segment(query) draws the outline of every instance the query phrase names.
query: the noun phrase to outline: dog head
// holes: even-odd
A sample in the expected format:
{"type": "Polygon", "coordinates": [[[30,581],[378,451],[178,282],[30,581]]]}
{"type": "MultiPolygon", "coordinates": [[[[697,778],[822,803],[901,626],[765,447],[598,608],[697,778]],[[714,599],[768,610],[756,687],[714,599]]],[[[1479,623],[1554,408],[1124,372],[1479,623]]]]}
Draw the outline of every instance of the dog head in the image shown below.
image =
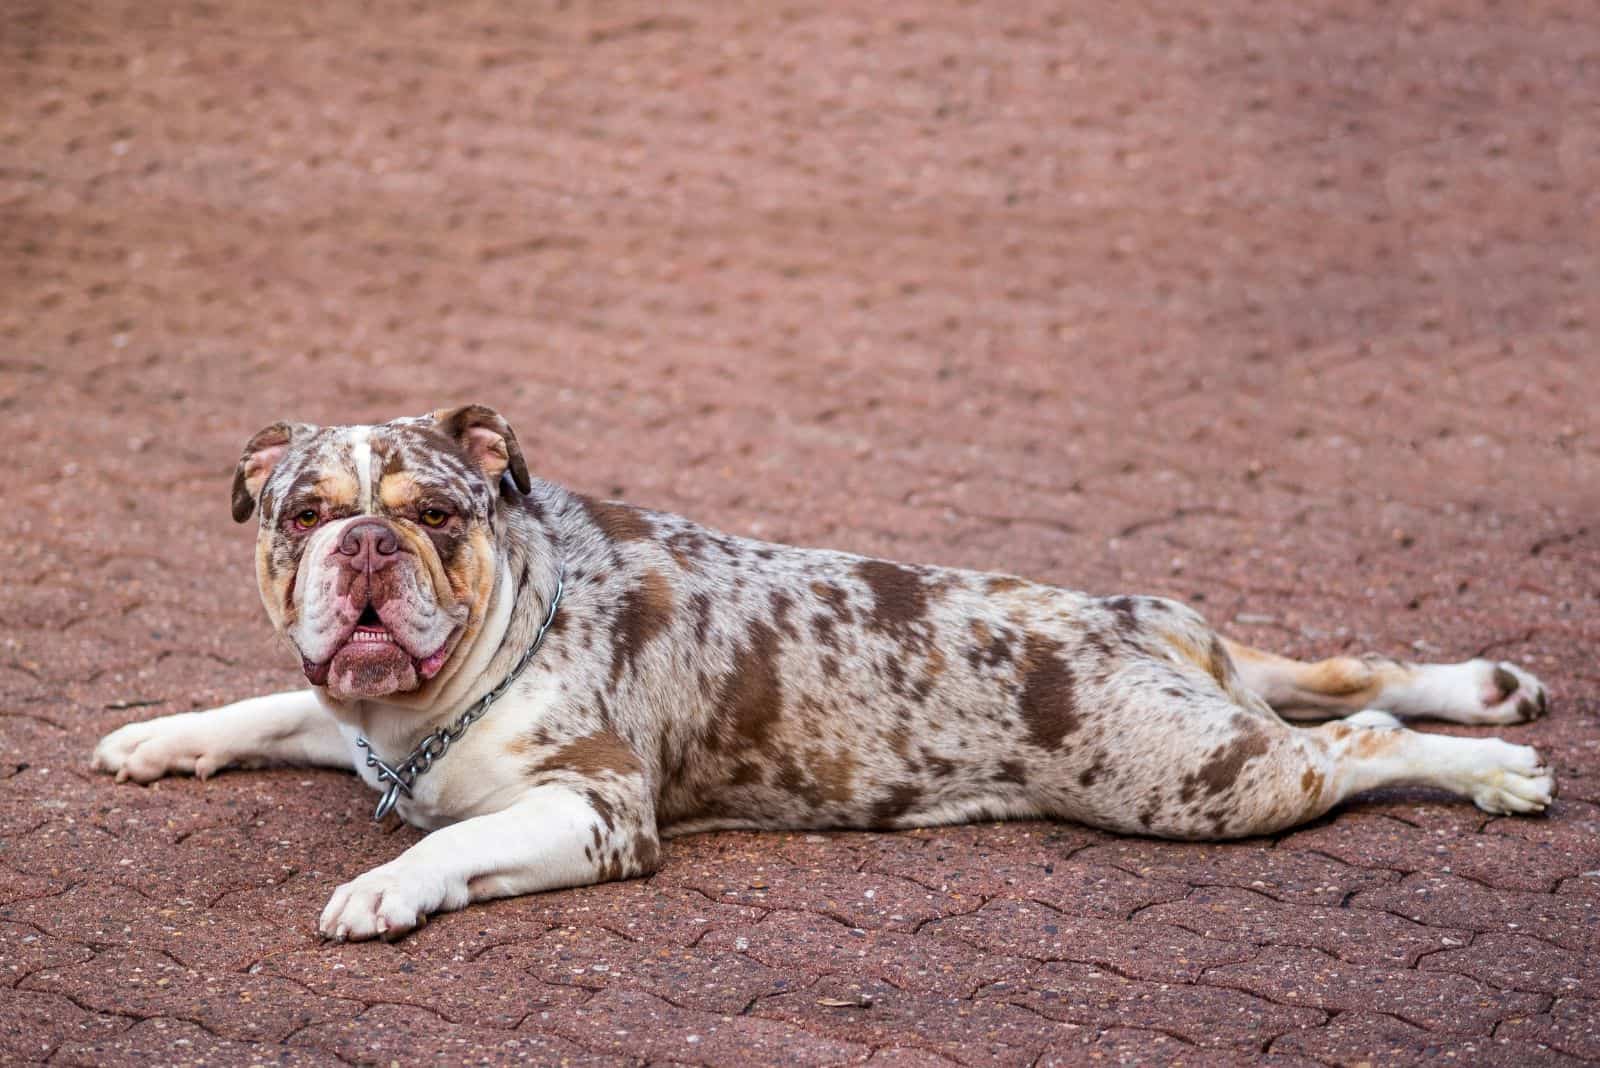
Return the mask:
{"type": "Polygon", "coordinates": [[[472,405],[374,426],[327,427],[281,422],[260,430],[246,445],[233,478],[234,520],[244,523],[258,508],[261,515],[256,555],[258,586],[271,621],[299,653],[307,679],[341,701],[418,692],[442,683],[476,636],[488,607],[499,561],[494,512],[502,493],[529,492],[531,481],[514,432],[500,415],[488,407],[472,405]]]}

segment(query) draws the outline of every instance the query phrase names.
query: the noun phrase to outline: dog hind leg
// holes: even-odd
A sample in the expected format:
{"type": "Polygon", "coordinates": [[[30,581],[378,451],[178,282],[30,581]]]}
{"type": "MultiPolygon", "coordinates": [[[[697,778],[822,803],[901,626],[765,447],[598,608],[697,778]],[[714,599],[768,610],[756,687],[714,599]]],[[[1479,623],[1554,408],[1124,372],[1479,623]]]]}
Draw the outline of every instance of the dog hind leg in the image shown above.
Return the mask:
{"type": "Polygon", "coordinates": [[[1324,719],[1349,715],[1368,709],[1381,709],[1402,717],[1428,717],[1471,725],[1502,725],[1539,718],[1547,708],[1546,689],[1536,677],[1512,664],[1479,659],[1452,664],[1416,664],[1374,656],[1339,656],[1311,663],[1297,661],[1226,640],[1224,644],[1243,685],[1266,700],[1279,714],[1292,719],[1324,719]]]}
{"type": "Polygon", "coordinates": [[[1120,756],[1113,774],[1089,791],[1077,791],[1071,779],[1042,796],[1053,813],[1107,829],[1183,839],[1221,839],[1277,833],[1320,816],[1347,799],[1374,788],[1410,784],[1439,788],[1471,799],[1480,808],[1497,814],[1541,812],[1555,796],[1555,780],[1534,749],[1493,739],[1447,737],[1410,731],[1385,711],[1367,710],[1345,719],[1312,727],[1295,726],[1237,705],[1217,693],[1163,704],[1144,702],[1144,716],[1120,715],[1120,756]]]}

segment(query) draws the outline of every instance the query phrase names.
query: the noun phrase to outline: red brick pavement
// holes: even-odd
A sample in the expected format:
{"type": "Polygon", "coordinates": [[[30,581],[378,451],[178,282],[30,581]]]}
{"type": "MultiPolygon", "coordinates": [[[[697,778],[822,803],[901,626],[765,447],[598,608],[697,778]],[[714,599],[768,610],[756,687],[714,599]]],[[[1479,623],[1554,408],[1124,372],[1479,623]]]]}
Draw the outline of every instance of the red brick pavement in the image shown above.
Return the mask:
{"type": "Polygon", "coordinates": [[[509,1061],[587,1064],[1572,1063],[1600,1057],[1600,587],[1596,201],[1600,180],[1600,21],[1585,2],[1045,3],[498,3],[11,2],[0,8],[0,391],[6,450],[0,548],[0,1060],[67,1063],[509,1061]],[[1237,636],[1303,656],[1364,649],[1448,660],[1486,652],[1524,662],[1553,685],[1552,716],[1505,734],[1540,746],[1561,775],[1562,798],[1546,820],[1496,819],[1426,792],[1389,792],[1279,839],[1212,847],[1120,839],[1065,825],[991,825],[901,834],[710,835],[673,842],[653,879],[496,903],[441,918],[399,945],[315,946],[311,924],[331,888],[415,839],[368,823],[369,798],[344,774],[287,770],[118,788],[85,766],[93,738],[129,718],[220,703],[296,681],[255,605],[247,533],[228,522],[225,483],[242,438],[273,417],[358,421],[472,398],[506,410],[544,475],[759,536],[1190,599],[1237,636]]]}

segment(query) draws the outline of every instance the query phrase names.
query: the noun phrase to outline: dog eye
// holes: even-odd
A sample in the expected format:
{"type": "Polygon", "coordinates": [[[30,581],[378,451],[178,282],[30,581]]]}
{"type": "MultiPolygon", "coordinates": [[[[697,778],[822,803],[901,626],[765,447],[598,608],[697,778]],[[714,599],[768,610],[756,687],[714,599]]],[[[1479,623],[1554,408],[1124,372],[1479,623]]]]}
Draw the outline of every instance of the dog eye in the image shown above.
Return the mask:
{"type": "Polygon", "coordinates": [[[301,529],[310,529],[316,526],[320,520],[319,513],[313,509],[306,509],[295,516],[294,523],[301,529]]]}
{"type": "Polygon", "coordinates": [[[439,508],[429,508],[422,511],[419,518],[424,525],[434,528],[442,526],[449,517],[449,513],[439,508]]]}

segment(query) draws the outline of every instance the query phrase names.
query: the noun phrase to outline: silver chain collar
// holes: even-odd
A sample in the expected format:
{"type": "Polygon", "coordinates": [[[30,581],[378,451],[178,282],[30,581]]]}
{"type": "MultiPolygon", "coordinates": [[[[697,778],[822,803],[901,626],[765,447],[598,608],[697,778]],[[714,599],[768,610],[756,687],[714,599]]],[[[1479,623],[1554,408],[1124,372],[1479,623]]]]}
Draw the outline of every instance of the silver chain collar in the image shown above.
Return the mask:
{"type": "Polygon", "coordinates": [[[373,813],[373,821],[382,821],[396,805],[401,794],[411,798],[414,782],[432,767],[433,763],[444,756],[452,744],[461,738],[472,724],[484,716],[492,704],[510,688],[538,651],[554,619],[564,591],[564,575],[558,575],[558,582],[547,616],[529,647],[502,681],[470,706],[449,727],[440,727],[425,737],[401,764],[392,767],[378,757],[367,739],[359,735],[355,743],[366,751],[365,766],[377,769],[377,778],[387,786],[373,813]]]}

